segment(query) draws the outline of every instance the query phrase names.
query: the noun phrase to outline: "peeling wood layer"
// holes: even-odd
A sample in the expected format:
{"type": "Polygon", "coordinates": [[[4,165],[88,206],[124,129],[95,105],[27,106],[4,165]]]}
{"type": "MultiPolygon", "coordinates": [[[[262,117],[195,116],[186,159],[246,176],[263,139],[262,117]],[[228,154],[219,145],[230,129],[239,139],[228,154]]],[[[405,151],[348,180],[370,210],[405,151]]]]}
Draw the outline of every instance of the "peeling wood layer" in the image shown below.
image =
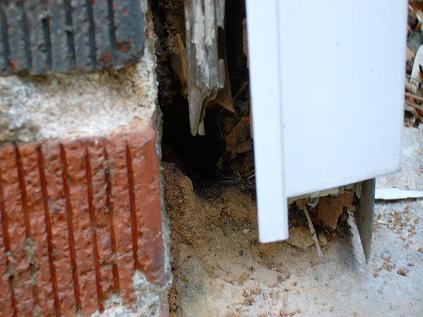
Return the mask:
{"type": "Polygon", "coordinates": [[[213,102],[220,104],[232,112],[233,108],[227,71],[224,43],[225,11],[225,0],[188,0],[185,4],[186,36],[186,40],[188,64],[188,94],[191,132],[194,135],[198,134],[205,135],[204,122],[205,112],[207,105],[213,102]]]}

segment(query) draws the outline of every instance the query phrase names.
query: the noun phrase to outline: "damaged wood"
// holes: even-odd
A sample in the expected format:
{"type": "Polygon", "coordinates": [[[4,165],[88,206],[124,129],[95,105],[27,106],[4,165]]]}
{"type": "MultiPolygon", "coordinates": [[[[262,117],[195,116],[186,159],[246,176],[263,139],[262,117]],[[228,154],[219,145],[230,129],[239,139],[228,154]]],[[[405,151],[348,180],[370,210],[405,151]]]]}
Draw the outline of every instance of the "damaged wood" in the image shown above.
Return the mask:
{"type": "Polygon", "coordinates": [[[172,50],[172,54],[170,56],[170,62],[173,70],[176,74],[180,82],[182,95],[185,97],[188,95],[188,63],[186,49],[185,45],[180,35],[181,34],[176,33],[175,35],[168,40],[168,47],[172,50]]]}
{"type": "Polygon", "coordinates": [[[325,227],[332,231],[336,229],[338,222],[338,220],[344,211],[345,208],[350,209],[354,209],[353,203],[353,199],[354,193],[350,191],[345,191],[336,196],[329,196],[321,197],[318,204],[317,209],[317,220],[321,222],[325,227]]]}
{"type": "Polygon", "coordinates": [[[206,107],[213,102],[220,104],[228,110],[233,111],[233,107],[227,68],[224,40],[225,12],[225,0],[186,0],[185,7],[186,39],[188,66],[188,95],[191,132],[194,136],[198,134],[205,135],[204,120],[206,107]]]}

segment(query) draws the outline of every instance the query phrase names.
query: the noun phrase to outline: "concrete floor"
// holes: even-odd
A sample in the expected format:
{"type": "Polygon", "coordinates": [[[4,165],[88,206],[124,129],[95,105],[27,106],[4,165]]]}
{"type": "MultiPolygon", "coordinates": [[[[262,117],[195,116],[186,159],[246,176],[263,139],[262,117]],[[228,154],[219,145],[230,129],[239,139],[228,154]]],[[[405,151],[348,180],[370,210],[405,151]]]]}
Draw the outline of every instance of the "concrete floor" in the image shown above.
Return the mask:
{"type": "MultiPolygon", "coordinates": [[[[257,243],[254,201],[233,189],[216,197],[202,198],[194,197],[188,178],[180,175],[176,180],[180,205],[176,202],[170,206],[174,263],[175,286],[170,299],[172,316],[351,316],[423,316],[423,199],[391,202],[377,202],[371,260],[366,264],[355,224],[349,219],[352,235],[331,239],[322,249],[324,258],[318,258],[314,246],[304,249],[296,248],[287,243],[278,243],[264,246],[257,243]],[[189,230],[182,232],[182,224],[191,223],[189,230]],[[238,209],[243,209],[248,216],[244,219],[238,209]],[[177,217],[172,219],[173,212],[180,212],[177,217]]],[[[402,172],[378,179],[377,186],[423,190],[423,129],[406,128],[404,134],[402,172]]]]}

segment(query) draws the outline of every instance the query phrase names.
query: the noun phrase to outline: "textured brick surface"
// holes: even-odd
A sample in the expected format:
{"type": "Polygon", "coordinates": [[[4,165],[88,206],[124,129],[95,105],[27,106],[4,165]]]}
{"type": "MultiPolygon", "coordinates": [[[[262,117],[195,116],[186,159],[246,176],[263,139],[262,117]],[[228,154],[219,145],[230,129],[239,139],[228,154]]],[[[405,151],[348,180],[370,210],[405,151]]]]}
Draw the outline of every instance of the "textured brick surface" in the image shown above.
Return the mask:
{"type": "Polygon", "coordinates": [[[27,71],[35,75],[51,72],[90,71],[107,67],[119,68],[129,63],[135,62],[142,54],[144,39],[144,17],[142,13],[139,0],[63,0],[59,1],[43,0],[9,1],[1,0],[0,5],[0,75],[5,75],[27,71]]]}
{"type": "Polygon", "coordinates": [[[132,279],[135,270],[142,270],[150,282],[160,284],[165,282],[162,234],[162,221],[160,200],[159,165],[156,149],[155,130],[151,125],[133,132],[115,135],[105,138],[92,138],[63,142],[56,141],[39,144],[5,145],[0,149],[0,294],[1,316],[32,315],[33,311],[45,315],[59,315],[72,316],[79,312],[85,315],[104,309],[105,300],[115,293],[121,295],[125,304],[132,305],[135,301],[132,279]]]}

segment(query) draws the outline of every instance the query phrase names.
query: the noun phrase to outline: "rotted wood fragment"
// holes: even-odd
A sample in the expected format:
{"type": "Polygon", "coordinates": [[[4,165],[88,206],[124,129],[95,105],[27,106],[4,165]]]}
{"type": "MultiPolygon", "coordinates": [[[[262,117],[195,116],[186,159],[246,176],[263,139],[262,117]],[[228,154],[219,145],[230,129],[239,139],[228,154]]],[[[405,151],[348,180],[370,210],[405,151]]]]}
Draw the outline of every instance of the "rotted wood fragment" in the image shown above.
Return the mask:
{"type": "Polygon", "coordinates": [[[237,154],[252,151],[252,139],[249,139],[249,127],[250,129],[249,121],[249,117],[243,117],[235,126],[225,137],[226,146],[226,150],[230,155],[231,159],[235,159],[237,154]]]}
{"type": "Polygon", "coordinates": [[[187,97],[188,93],[188,62],[185,44],[184,43],[180,35],[176,33],[176,34],[169,39],[167,44],[169,49],[171,50],[170,61],[172,68],[178,77],[181,87],[182,96],[187,97]]]}
{"type": "Polygon", "coordinates": [[[186,32],[186,39],[188,62],[188,95],[191,132],[194,136],[198,134],[205,135],[204,120],[206,107],[213,102],[221,105],[231,111],[234,111],[232,101],[229,84],[227,67],[225,62],[226,58],[224,39],[225,13],[225,0],[187,0],[185,4],[186,32]]]}
{"type": "Polygon", "coordinates": [[[354,193],[349,191],[345,191],[336,196],[329,196],[321,197],[319,203],[317,207],[317,220],[321,222],[325,227],[333,231],[336,229],[338,222],[339,217],[341,216],[344,211],[344,208],[353,208],[353,201],[354,193]]]}

